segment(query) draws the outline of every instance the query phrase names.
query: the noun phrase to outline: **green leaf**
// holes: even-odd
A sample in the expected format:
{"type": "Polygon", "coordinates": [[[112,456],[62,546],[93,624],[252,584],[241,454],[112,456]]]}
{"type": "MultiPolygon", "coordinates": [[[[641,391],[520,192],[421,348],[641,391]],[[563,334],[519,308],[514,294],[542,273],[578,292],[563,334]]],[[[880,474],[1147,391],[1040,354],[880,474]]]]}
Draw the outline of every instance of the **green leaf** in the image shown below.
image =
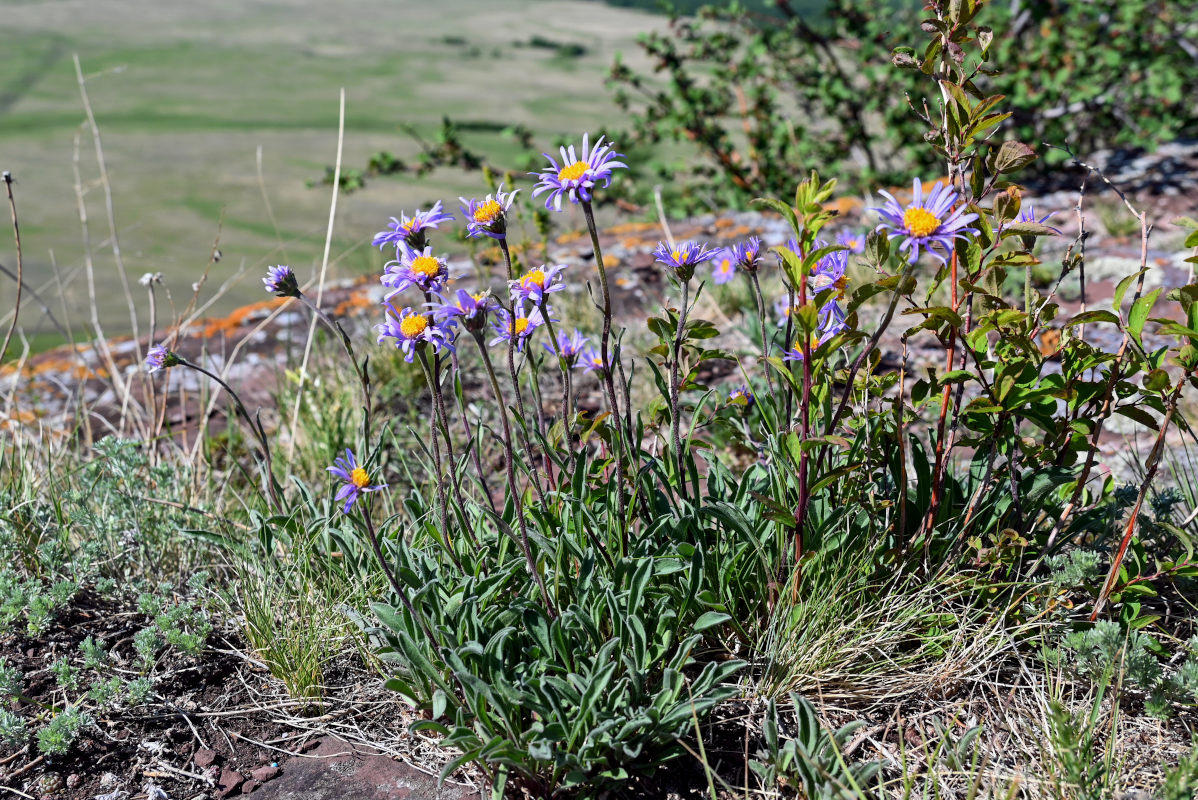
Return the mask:
{"type": "Polygon", "coordinates": [[[751,204],[755,206],[766,208],[775,211],[785,218],[796,235],[799,233],[799,225],[795,210],[786,204],[778,200],[771,198],[755,198],[751,204]]]}
{"type": "Polygon", "coordinates": [[[1138,341],[1152,308],[1163,289],[1159,287],[1135,300],[1128,315],[1128,329],[1138,341]]]}
{"type": "Polygon", "coordinates": [[[1117,325],[1120,323],[1119,317],[1112,312],[1104,310],[1093,310],[1077,314],[1065,323],[1064,328],[1070,328],[1074,326],[1090,323],[1105,322],[1117,325]]]}
{"type": "Polygon", "coordinates": [[[1015,141],[1004,141],[995,156],[994,168],[997,172],[1005,174],[1017,171],[1038,158],[1036,152],[1028,145],[1015,141]]]}
{"type": "Polygon", "coordinates": [[[698,618],[693,625],[693,630],[698,631],[703,631],[730,621],[731,617],[726,614],[713,611],[707,611],[698,618]]]}
{"type": "Polygon", "coordinates": [[[1116,312],[1120,311],[1125,293],[1132,283],[1147,272],[1147,268],[1143,268],[1136,272],[1127,276],[1119,282],[1114,291],[1112,299],[1112,307],[1116,312]]]}
{"type": "Polygon", "coordinates": [[[1057,235],[1057,231],[1047,226],[1033,222],[1013,222],[1002,226],[1002,238],[1006,238],[1013,235],[1030,236],[1052,236],[1057,235]]]}

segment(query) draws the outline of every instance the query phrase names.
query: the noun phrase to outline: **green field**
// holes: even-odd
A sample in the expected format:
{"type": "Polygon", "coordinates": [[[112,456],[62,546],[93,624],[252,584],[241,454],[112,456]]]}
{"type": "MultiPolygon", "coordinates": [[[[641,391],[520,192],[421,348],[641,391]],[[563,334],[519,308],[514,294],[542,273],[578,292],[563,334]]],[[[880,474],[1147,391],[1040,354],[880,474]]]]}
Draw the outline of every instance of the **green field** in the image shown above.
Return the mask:
{"type": "MultiPolygon", "coordinates": [[[[176,303],[185,303],[218,234],[223,258],[212,270],[206,293],[245,270],[213,307],[216,312],[261,296],[259,275],[266,264],[291,263],[303,278],[320,264],[331,190],[307,187],[336,157],[339,88],[346,88],[345,166],[361,168],[373,152],[388,149],[404,159],[418,150],[400,125],[432,135],[443,115],[477,124],[464,137],[468,145],[503,165],[514,163],[516,143],[487,128],[522,123],[538,132],[538,147],[548,148],[554,135],[623,124],[601,81],[617,50],[636,61],[635,35],[665,24],[661,17],[593,2],[512,0],[489,4],[473,0],[436,3],[359,0],[335,4],[308,0],[244,0],[235,4],[152,2],[148,0],[0,0],[6,32],[0,76],[0,167],[14,174],[27,280],[55,304],[61,280],[67,314],[81,325],[88,303],[72,161],[77,135],[100,310],[108,334],[131,325],[110,246],[106,212],[91,135],[87,129],[72,57],[78,53],[103,141],[122,254],[139,303],[145,307],[136,279],[145,272],[162,272],[176,303]],[[551,48],[527,46],[534,37],[586,49],[581,56],[565,58],[551,48]],[[257,177],[256,152],[260,146],[265,186],[279,231],[267,212],[257,177]]],[[[364,191],[341,196],[331,259],[333,276],[354,274],[381,264],[368,239],[390,216],[443,197],[455,209],[457,196],[479,190],[479,176],[445,170],[425,179],[378,179],[364,191]]],[[[50,328],[32,305],[22,314],[30,334],[50,328]]],[[[0,264],[15,268],[15,247],[7,234],[0,242],[0,264]]],[[[0,283],[0,308],[11,309],[15,289],[7,279],[0,283]]]]}

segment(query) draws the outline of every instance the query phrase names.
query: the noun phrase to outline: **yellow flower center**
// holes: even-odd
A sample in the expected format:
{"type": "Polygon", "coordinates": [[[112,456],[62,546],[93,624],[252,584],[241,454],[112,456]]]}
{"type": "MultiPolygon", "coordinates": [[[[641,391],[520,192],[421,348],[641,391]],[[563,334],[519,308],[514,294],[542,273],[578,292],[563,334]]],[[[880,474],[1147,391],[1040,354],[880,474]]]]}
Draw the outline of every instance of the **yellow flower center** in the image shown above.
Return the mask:
{"type": "Polygon", "coordinates": [[[475,294],[470,295],[475,301],[477,303],[481,303],[484,299],[486,293],[479,293],[475,294]]]}
{"type": "Polygon", "coordinates": [[[428,321],[426,317],[422,315],[411,315],[403,318],[400,323],[400,328],[401,332],[405,337],[410,339],[418,336],[426,330],[428,326],[428,321]]]}
{"type": "Polygon", "coordinates": [[[351,474],[351,482],[360,489],[368,486],[370,482],[369,476],[365,469],[361,467],[356,467],[351,474]]]}
{"type": "Polygon", "coordinates": [[[410,265],[411,272],[430,278],[436,277],[441,272],[441,266],[439,261],[435,257],[421,255],[415,258],[410,265]]]}
{"type": "Polygon", "coordinates": [[[576,181],[582,178],[590,169],[589,163],[585,161],[576,161],[576,162],[561,169],[558,174],[558,180],[562,182],[571,181],[576,181]]]}
{"type": "Polygon", "coordinates": [[[925,237],[930,235],[939,228],[941,222],[936,216],[926,209],[921,207],[914,207],[906,210],[903,215],[903,223],[913,237],[925,237]]]}
{"type": "Polygon", "coordinates": [[[523,335],[529,326],[529,320],[526,318],[518,318],[514,320],[513,327],[514,333],[517,335],[523,335]]]}
{"type": "Polygon", "coordinates": [[[843,298],[847,287],[847,276],[843,275],[833,282],[832,286],[834,286],[837,291],[838,298],[843,298]]]}
{"type": "Polygon", "coordinates": [[[401,224],[403,228],[410,233],[417,224],[419,219],[414,218],[401,224]]]}
{"type": "Polygon", "coordinates": [[[677,263],[681,263],[684,259],[684,256],[682,252],[676,249],[671,252],[671,259],[677,263]]]}
{"type": "Polygon", "coordinates": [[[545,280],[545,275],[543,271],[539,269],[533,269],[521,278],[521,285],[527,288],[533,286],[544,288],[545,280]]]}
{"type": "Polygon", "coordinates": [[[732,265],[730,259],[723,259],[720,263],[720,270],[723,272],[727,272],[732,269],[732,265]]]}
{"type": "Polygon", "coordinates": [[[488,199],[479,205],[473,214],[474,221],[481,224],[488,225],[494,222],[503,212],[502,206],[498,202],[493,199],[488,199]]]}

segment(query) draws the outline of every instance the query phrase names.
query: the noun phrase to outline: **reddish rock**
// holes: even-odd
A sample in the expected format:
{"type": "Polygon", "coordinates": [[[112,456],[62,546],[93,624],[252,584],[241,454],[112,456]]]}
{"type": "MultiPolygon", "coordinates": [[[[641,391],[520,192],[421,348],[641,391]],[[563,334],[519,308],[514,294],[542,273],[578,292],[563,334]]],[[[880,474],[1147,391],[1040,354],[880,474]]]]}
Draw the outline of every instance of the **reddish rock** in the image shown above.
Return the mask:
{"type": "Polygon", "coordinates": [[[222,797],[232,794],[236,790],[245,782],[245,777],[239,773],[226,768],[222,770],[220,778],[217,785],[222,797]]]}
{"type": "Polygon", "coordinates": [[[243,795],[252,793],[262,785],[258,780],[248,780],[241,786],[241,792],[243,795]]]}
{"type": "Polygon", "coordinates": [[[206,768],[212,766],[215,762],[218,756],[214,751],[206,748],[202,748],[195,753],[193,760],[194,764],[201,768],[206,768]]]}
{"type": "Polygon", "coordinates": [[[435,777],[381,753],[329,737],[318,740],[319,744],[311,753],[317,758],[293,758],[286,763],[286,771],[254,791],[257,800],[372,800],[476,800],[479,796],[479,790],[449,783],[439,786],[435,777]]]}
{"type": "Polygon", "coordinates": [[[255,769],[250,772],[250,776],[258,782],[264,783],[279,775],[280,770],[277,766],[265,765],[255,769]]]}

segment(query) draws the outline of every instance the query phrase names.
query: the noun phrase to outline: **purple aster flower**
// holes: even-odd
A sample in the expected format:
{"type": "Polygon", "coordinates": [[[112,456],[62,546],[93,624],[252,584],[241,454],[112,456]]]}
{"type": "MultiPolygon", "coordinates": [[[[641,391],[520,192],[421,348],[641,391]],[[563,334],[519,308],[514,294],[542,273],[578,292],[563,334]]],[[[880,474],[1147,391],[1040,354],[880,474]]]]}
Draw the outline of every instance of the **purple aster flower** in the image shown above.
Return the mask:
{"type": "Polygon", "coordinates": [[[720,285],[728,283],[735,277],[736,271],[736,266],[730,251],[726,250],[718,251],[718,257],[715,261],[712,274],[713,282],[720,285]]]}
{"type": "Polygon", "coordinates": [[[582,353],[583,347],[588,340],[576,328],[571,335],[563,331],[557,331],[556,342],[557,346],[556,351],[551,343],[544,343],[543,347],[552,354],[556,354],[565,362],[568,367],[573,367],[578,357],[582,353]]]}
{"type": "Polygon", "coordinates": [[[452,215],[443,213],[442,202],[438,200],[428,212],[417,210],[411,218],[401,212],[400,219],[392,217],[389,230],[376,233],[371,245],[381,247],[390,243],[398,248],[402,244],[419,250],[427,245],[425,231],[429,229],[437,229],[441,223],[451,221],[452,215]]]}
{"type": "Polygon", "coordinates": [[[600,352],[594,348],[589,348],[580,355],[579,362],[585,372],[596,372],[601,378],[607,373],[607,365],[604,361],[600,352]]]}
{"type": "Polygon", "coordinates": [[[755,397],[746,384],[742,385],[732,390],[728,397],[729,403],[751,407],[755,404],[755,397]]]}
{"type": "Polygon", "coordinates": [[[516,302],[513,307],[513,314],[501,308],[497,310],[496,315],[499,319],[492,325],[497,334],[489,343],[490,347],[502,342],[507,342],[514,336],[517,351],[523,351],[525,343],[535,330],[545,324],[545,319],[539,306],[534,308],[526,314],[522,302],[516,302]]]}
{"type": "Polygon", "coordinates": [[[300,297],[300,291],[296,277],[290,266],[279,265],[268,268],[267,276],[262,279],[266,290],[279,297],[300,297]]]}
{"type": "MultiPolygon", "coordinates": [[[[848,330],[846,315],[837,302],[833,300],[824,305],[819,311],[818,340],[812,344],[813,348],[823,344],[836,335],[848,330]]],[[[792,349],[782,351],[782,360],[787,361],[803,361],[802,341],[795,341],[792,349]]]]}
{"type": "Polygon", "coordinates": [[[384,301],[388,301],[397,294],[411,287],[426,293],[437,293],[444,285],[448,278],[448,267],[445,259],[436,257],[431,254],[431,246],[427,246],[421,250],[415,250],[401,244],[399,251],[399,260],[387,263],[380,283],[393,290],[384,296],[384,301]]]}
{"type": "Polygon", "coordinates": [[[566,269],[566,264],[549,267],[543,264],[540,268],[531,270],[516,280],[508,282],[513,302],[531,301],[535,306],[541,305],[545,302],[547,294],[559,292],[565,289],[564,281],[559,280],[560,273],[566,269]]]}
{"type": "Polygon", "coordinates": [[[394,306],[387,304],[386,317],[384,323],[374,326],[378,334],[377,342],[381,344],[386,339],[394,339],[396,347],[406,354],[405,362],[411,363],[418,349],[430,344],[437,353],[443,349],[454,350],[452,323],[435,321],[431,315],[414,311],[406,306],[402,311],[397,311],[394,306]]]}
{"type": "Polygon", "coordinates": [[[482,201],[460,197],[462,211],[467,222],[467,231],[470,238],[485,236],[498,240],[506,238],[506,216],[519,190],[506,193],[502,190],[503,186],[501,183],[495,195],[489,195],[482,201]]]}
{"type": "Polygon", "coordinates": [[[497,307],[489,291],[473,294],[463,289],[459,289],[450,300],[442,297],[443,304],[435,308],[434,317],[437,322],[453,324],[460,320],[467,331],[478,332],[484,329],[488,312],[497,307]]]}
{"type": "Polygon", "coordinates": [[[759,269],[762,244],[759,237],[753,236],[746,241],[733,246],[731,250],[731,258],[737,267],[749,273],[755,273],[759,269]]]}
{"type": "Polygon", "coordinates": [[[560,148],[561,161],[560,165],[549,153],[542,153],[551,163],[540,173],[529,173],[540,179],[531,194],[535,197],[544,192],[551,192],[544,206],[561,212],[563,194],[573,203],[588,202],[592,199],[592,190],[599,181],[604,181],[604,188],[610,185],[612,169],[628,167],[617,159],[623,155],[615,152],[612,145],[603,143],[605,138],[601,135],[592,148],[589,144],[589,134],[584,134],[580,158],[573,145],[560,148]]]}
{"type": "Polygon", "coordinates": [[[1056,234],[1060,236],[1061,230],[1046,225],[1047,221],[1059,212],[1051,212],[1039,218],[1036,218],[1034,206],[1030,204],[1022,208],[1016,219],[1017,222],[1026,222],[1044,225],[1056,234]]]}
{"type": "Polygon", "coordinates": [[[970,234],[979,235],[977,230],[965,226],[977,218],[976,214],[964,213],[965,207],[953,209],[958,196],[949,184],[938,183],[925,199],[920,179],[913,180],[913,200],[905,209],[890,193],[879,191],[887,200],[883,207],[870,209],[879,212],[882,219],[876,230],[887,230],[888,239],[904,237],[899,251],[909,251],[909,263],[917,262],[921,246],[942,264],[947,262],[948,254],[957,239],[966,240],[970,234]]]}
{"type": "Polygon", "coordinates": [[[699,264],[713,259],[721,252],[718,250],[708,250],[706,244],[697,244],[689,242],[684,242],[677,245],[673,250],[664,242],[660,242],[653,254],[657,262],[669,267],[681,280],[688,281],[693,277],[694,269],[699,264]]]}
{"type": "Polygon", "coordinates": [[[177,355],[162,345],[153,345],[147,352],[144,364],[146,372],[151,374],[160,370],[172,367],[180,363],[180,360],[177,355]]]}
{"type": "Polygon", "coordinates": [[[856,254],[860,254],[864,252],[865,246],[865,236],[859,234],[850,230],[846,229],[840,231],[836,238],[837,243],[848,248],[849,252],[856,254]]]}
{"type": "MultiPolygon", "coordinates": [[[[815,266],[809,276],[809,287],[814,295],[830,287],[835,288],[837,298],[843,298],[847,282],[846,274],[849,250],[837,250],[824,255],[815,266]]],[[[816,240],[814,244],[817,249],[829,246],[825,240],[816,240]]]]}
{"type": "Polygon", "coordinates": [[[365,493],[376,492],[387,488],[386,484],[372,485],[370,477],[366,470],[358,464],[352,451],[347,448],[344,457],[338,457],[335,461],[335,466],[327,467],[328,471],[345,483],[334,497],[336,501],[346,500],[343,513],[349,513],[356,501],[365,493]]]}

